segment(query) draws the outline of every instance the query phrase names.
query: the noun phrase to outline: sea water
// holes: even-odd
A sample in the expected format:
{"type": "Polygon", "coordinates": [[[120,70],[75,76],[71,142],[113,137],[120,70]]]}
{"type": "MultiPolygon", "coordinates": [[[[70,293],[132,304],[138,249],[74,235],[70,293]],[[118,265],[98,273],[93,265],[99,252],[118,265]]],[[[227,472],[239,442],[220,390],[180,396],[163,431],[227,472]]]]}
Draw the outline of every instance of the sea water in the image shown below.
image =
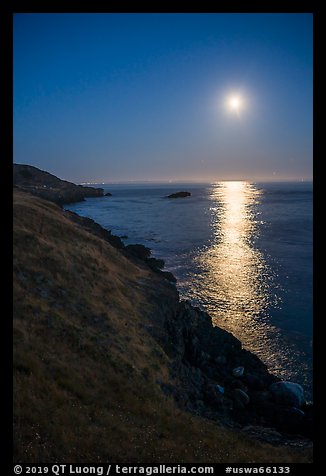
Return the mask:
{"type": "Polygon", "coordinates": [[[177,285],[181,297],[208,311],[212,317],[213,323],[231,332],[242,341],[244,347],[258,355],[268,366],[271,371],[285,379],[297,382],[304,386],[308,399],[312,396],[312,183],[254,183],[238,181],[228,181],[208,184],[107,184],[99,186],[112,193],[111,197],[91,198],[83,202],[70,205],[66,208],[93,219],[114,234],[122,236],[125,244],[140,243],[150,248],[154,257],[163,258],[166,264],[165,269],[172,272],[178,280],[177,285]],[[166,195],[179,191],[191,192],[191,197],[167,200],[166,195]]]}

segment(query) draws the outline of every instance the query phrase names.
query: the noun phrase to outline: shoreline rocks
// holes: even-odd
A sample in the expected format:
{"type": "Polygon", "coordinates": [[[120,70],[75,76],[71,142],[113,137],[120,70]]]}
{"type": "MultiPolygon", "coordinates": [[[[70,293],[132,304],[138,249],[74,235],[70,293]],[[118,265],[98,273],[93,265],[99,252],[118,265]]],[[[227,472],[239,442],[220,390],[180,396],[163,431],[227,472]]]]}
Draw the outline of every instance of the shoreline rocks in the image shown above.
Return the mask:
{"type": "Polygon", "coordinates": [[[172,273],[167,271],[163,271],[165,264],[164,260],[151,257],[151,249],[143,245],[139,244],[130,244],[125,246],[123,251],[126,256],[132,259],[136,259],[137,261],[141,261],[147,264],[155,273],[160,274],[164,278],[171,282],[175,283],[177,281],[172,273]]]}
{"type": "Polygon", "coordinates": [[[186,408],[191,412],[203,417],[224,422],[232,426],[240,425],[240,428],[248,425],[272,428],[285,434],[297,434],[307,438],[312,438],[312,409],[305,403],[302,386],[291,382],[283,382],[277,377],[269,373],[267,366],[255,355],[242,348],[241,342],[228,332],[213,325],[210,316],[205,312],[185,301],[178,303],[177,312],[167,317],[164,325],[168,332],[169,337],[167,341],[160,344],[171,359],[171,378],[179,382],[168,392],[182,408],[187,401],[186,408]]]}

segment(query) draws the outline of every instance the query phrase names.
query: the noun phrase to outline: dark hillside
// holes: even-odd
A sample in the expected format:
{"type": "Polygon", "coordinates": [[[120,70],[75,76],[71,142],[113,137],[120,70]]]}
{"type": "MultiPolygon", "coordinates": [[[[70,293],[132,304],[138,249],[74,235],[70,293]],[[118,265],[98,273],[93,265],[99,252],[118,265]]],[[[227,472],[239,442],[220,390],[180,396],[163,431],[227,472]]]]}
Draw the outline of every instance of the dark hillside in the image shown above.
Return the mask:
{"type": "Polygon", "coordinates": [[[87,197],[94,197],[103,196],[103,189],[99,188],[87,187],[75,184],[61,179],[47,172],[30,165],[14,164],[13,169],[13,185],[21,190],[25,191],[54,202],[60,205],[84,200],[87,197]]]}

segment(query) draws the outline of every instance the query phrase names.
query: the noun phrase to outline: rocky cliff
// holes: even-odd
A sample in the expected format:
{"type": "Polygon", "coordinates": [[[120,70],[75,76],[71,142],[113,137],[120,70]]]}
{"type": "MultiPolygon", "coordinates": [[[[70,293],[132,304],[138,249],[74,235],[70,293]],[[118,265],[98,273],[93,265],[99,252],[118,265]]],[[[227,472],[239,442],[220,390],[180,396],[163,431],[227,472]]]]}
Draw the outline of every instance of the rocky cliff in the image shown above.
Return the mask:
{"type": "Polygon", "coordinates": [[[39,169],[30,165],[14,164],[13,169],[13,185],[21,190],[51,201],[60,205],[75,202],[82,201],[87,197],[96,197],[103,196],[103,189],[101,188],[87,187],[75,184],[61,179],[45,171],[39,169]]]}

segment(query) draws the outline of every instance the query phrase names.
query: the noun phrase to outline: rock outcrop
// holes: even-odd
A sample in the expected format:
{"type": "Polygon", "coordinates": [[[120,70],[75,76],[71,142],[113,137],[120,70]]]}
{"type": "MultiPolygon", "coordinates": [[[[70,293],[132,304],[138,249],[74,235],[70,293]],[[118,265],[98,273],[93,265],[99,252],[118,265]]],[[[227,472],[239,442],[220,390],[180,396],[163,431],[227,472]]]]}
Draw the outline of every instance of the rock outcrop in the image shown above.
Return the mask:
{"type": "Polygon", "coordinates": [[[212,324],[210,315],[182,300],[174,313],[164,322],[170,338],[163,345],[164,349],[173,359],[171,365],[171,376],[180,383],[174,387],[167,386],[162,382],[162,389],[167,393],[172,394],[181,407],[186,407],[189,411],[214,420],[223,418],[230,424],[234,421],[241,426],[251,425],[274,428],[287,433],[298,433],[312,438],[312,405],[305,403],[302,386],[289,382],[283,382],[269,372],[267,367],[257,356],[242,348],[241,342],[228,332],[212,324]]]}
{"type": "Polygon", "coordinates": [[[185,198],[191,196],[191,192],[181,191],[180,192],[174,193],[167,196],[165,198],[173,199],[180,198],[185,198]]]}
{"type": "Polygon", "coordinates": [[[170,272],[166,271],[162,271],[165,265],[164,259],[158,259],[151,256],[151,249],[143,245],[139,244],[131,244],[126,246],[125,245],[123,252],[128,258],[136,260],[136,262],[144,262],[148,266],[155,272],[160,275],[164,278],[171,282],[176,282],[175,276],[170,272]]]}
{"type": "Polygon", "coordinates": [[[99,197],[103,196],[103,189],[78,185],[61,179],[45,171],[43,171],[33,166],[20,164],[13,164],[13,186],[21,190],[51,201],[61,206],[65,204],[76,202],[83,201],[88,197],[99,197]]]}
{"type": "Polygon", "coordinates": [[[124,244],[121,239],[117,236],[112,234],[110,230],[106,230],[93,220],[87,217],[83,217],[74,212],[68,210],[63,211],[71,220],[79,225],[91,233],[103,239],[108,242],[114,247],[118,249],[124,248],[124,244]]]}

